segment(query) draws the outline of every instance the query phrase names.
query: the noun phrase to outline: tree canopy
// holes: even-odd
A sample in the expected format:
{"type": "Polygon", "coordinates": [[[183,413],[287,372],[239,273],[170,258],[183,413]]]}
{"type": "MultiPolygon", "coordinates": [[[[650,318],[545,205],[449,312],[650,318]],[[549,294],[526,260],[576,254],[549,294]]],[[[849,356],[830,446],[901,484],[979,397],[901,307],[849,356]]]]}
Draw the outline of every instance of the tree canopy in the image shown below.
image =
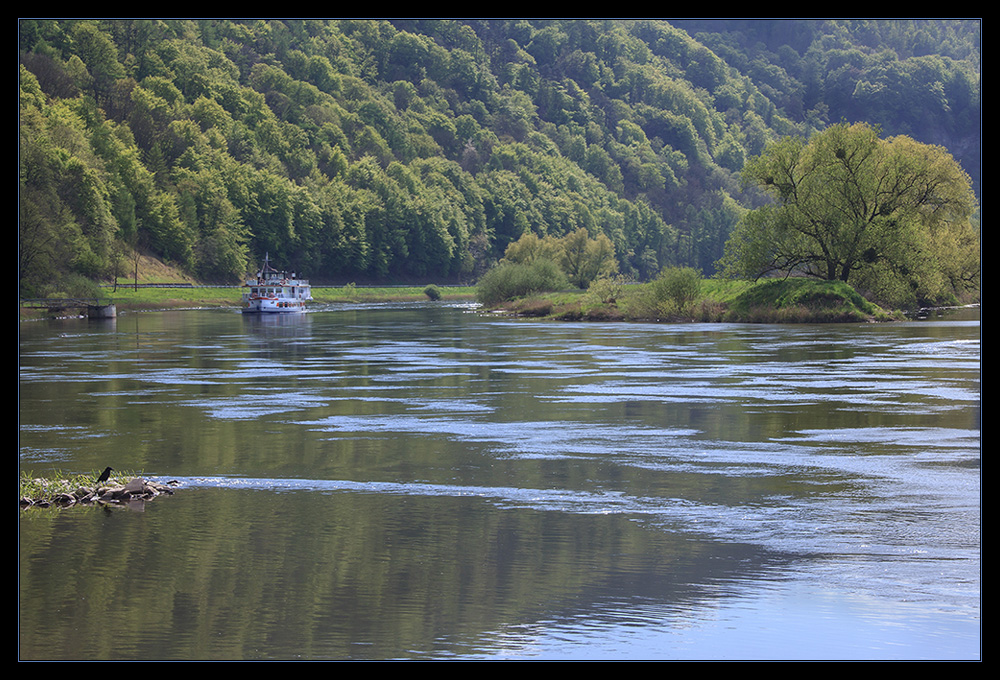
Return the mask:
{"type": "Polygon", "coordinates": [[[849,282],[880,299],[897,304],[945,300],[979,286],[979,232],[972,220],[978,206],[967,175],[944,148],[919,143],[905,136],[881,139],[878,128],[865,124],[837,124],[808,139],[788,137],[770,145],[762,155],[750,159],[742,171],[742,182],[765,191],[774,202],[746,213],[731,237],[721,264],[726,275],[753,278],[775,274],[800,275],[849,282]]]}

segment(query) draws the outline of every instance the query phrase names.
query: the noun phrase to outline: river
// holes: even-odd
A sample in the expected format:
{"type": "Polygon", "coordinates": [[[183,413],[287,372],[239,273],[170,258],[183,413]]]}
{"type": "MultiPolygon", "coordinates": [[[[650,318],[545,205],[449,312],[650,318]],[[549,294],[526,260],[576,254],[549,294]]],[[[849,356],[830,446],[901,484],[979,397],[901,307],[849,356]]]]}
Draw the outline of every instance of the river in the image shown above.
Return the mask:
{"type": "Polygon", "coordinates": [[[19,468],[40,475],[97,471],[108,465],[179,485],[176,493],[131,509],[84,507],[19,511],[19,654],[21,659],[250,660],[400,659],[539,660],[980,659],[981,653],[981,328],[978,308],[907,323],[848,325],[604,324],[512,320],[483,314],[469,304],[425,303],[317,307],[295,318],[254,318],[229,310],[189,310],[19,324],[19,468]]]}

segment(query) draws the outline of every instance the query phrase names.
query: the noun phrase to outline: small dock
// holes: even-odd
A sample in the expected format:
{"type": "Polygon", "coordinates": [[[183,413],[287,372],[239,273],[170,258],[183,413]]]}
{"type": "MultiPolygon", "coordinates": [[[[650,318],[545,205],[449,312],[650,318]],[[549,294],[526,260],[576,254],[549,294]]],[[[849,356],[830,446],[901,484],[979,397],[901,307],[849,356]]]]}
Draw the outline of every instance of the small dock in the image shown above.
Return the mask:
{"type": "Polygon", "coordinates": [[[36,309],[44,309],[52,313],[58,314],[77,309],[80,313],[86,313],[87,318],[98,319],[116,318],[117,314],[116,307],[111,299],[89,298],[38,298],[34,299],[20,299],[21,308],[36,309]]]}

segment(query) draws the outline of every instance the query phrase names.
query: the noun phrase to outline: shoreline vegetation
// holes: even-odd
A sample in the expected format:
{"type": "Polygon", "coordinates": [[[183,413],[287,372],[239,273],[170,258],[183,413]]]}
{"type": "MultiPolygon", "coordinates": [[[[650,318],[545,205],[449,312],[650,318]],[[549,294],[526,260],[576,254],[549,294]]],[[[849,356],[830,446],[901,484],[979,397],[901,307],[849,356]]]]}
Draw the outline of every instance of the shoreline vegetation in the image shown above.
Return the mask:
{"type": "MultiPolygon", "coordinates": [[[[103,289],[101,295],[102,299],[110,299],[115,305],[119,314],[152,311],[204,308],[239,308],[241,303],[241,286],[210,286],[174,284],[161,284],[154,287],[140,285],[137,290],[131,283],[119,284],[117,290],[103,289]]],[[[314,286],[312,290],[313,300],[311,304],[316,305],[357,302],[362,303],[429,300],[474,299],[476,295],[474,286],[359,286],[352,283],[334,287],[314,286]]],[[[21,320],[32,319],[52,318],[53,314],[43,309],[21,308],[21,320]]],[[[70,311],[66,316],[76,316],[70,311]]]]}
{"type": "Polygon", "coordinates": [[[69,507],[78,505],[121,506],[148,501],[162,495],[172,495],[176,481],[162,484],[149,481],[139,475],[125,471],[112,474],[104,481],[96,481],[98,474],[79,475],[64,475],[58,472],[47,478],[35,477],[31,472],[22,471],[19,481],[19,505],[22,510],[30,508],[69,507]]]}
{"type": "MultiPolygon", "coordinates": [[[[574,321],[786,323],[864,323],[898,321],[920,315],[921,310],[887,310],[869,301],[847,283],[800,277],[762,279],[754,281],[704,277],[692,268],[667,268],[653,281],[638,284],[619,274],[601,275],[583,289],[566,286],[565,279],[553,287],[546,277],[514,267],[497,267],[475,285],[401,285],[313,284],[313,308],[328,304],[401,302],[435,300],[478,301],[486,313],[522,318],[574,321]]],[[[242,287],[204,285],[151,258],[144,258],[138,281],[119,279],[116,285],[103,284],[100,295],[113,301],[119,314],[187,309],[240,308],[242,287]]],[[[20,309],[21,321],[78,316],[72,310],[60,315],[44,309],[20,309]]],[[[979,299],[955,300],[939,307],[955,307],[979,303],[979,299]]]]}
{"type": "Polygon", "coordinates": [[[908,316],[901,311],[888,311],[866,300],[847,284],[798,278],[757,282],[713,280],[704,281],[699,292],[664,292],[657,283],[598,286],[585,292],[571,293],[540,293],[506,301],[492,308],[496,313],[522,317],[575,321],[768,323],[867,323],[905,320],[908,316]]]}
{"type": "Polygon", "coordinates": [[[786,323],[881,322],[906,319],[904,312],[887,310],[867,299],[846,282],[803,277],[768,278],[755,281],[719,277],[705,279],[699,271],[689,267],[665,267],[653,281],[636,284],[621,274],[607,273],[595,277],[583,291],[566,294],[565,276],[552,261],[540,257],[523,261],[503,261],[479,280],[476,298],[488,309],[516,316],[575,321],[691,322],[786,323]]]}
{"type": "MultiPolygon", "coordinates": [[[[313,308],[327,304],[399,302],[434,300],[463,300],[481,302],[484,312],[511,317],[565,321],[797,323],[883,322],[904,320],[919,312],[888,311],[868,301],[847,284],[799,278],[773,279],[757,282],[709,279],[698,280],[696,292],[666,285],[661,280],[647,283],[629,283],[618,277],[596,280],[587,290],[529,291],[500,300],[484,299],[482,291],[475,286],[360,286],[353,284],[313,288],[313,308]]],[[[144,287],[136,288],[120,283],[116,291],[104,294],[113,301],[119,314],[187,309],[236,308],[240,306],[241,288],[191,285],[144,287]]],[[[59,315],[46,310],[22,308],[20,320],[36,320],[79,316],[71,310],[59,315]]]]}

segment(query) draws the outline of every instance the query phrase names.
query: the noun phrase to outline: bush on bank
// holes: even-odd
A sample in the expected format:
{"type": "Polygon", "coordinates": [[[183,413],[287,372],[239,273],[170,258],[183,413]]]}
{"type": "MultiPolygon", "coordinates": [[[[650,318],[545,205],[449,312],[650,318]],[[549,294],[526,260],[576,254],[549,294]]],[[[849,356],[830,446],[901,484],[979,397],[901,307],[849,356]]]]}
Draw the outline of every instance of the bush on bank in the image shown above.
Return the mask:
{"type": "Polygon", "coordinates": [[[487,306],[494,306],[504,302],[541,293],[565,290],[571,287],[566,276],[554,262],[546,259],[538,259],[529,263],[502,263],[489,271],[481,278],[477,286],[477,300],[487,306]]]}

